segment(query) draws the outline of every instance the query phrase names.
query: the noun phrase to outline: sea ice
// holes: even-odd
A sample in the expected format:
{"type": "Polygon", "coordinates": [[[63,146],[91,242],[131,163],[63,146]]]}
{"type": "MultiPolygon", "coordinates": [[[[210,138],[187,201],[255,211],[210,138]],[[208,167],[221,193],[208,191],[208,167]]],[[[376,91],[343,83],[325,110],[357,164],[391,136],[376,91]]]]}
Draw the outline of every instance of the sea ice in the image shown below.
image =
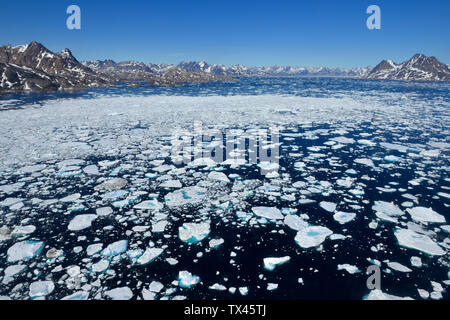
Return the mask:
{"type": "Polygon", "coordinates": [[[382,290],[374,289],[376,290],[371,290],[369,294],[363,298],[365,299],[363,300],[413,300],[412,298],[408,297],[401,297],[393,295],[388,294],[381,291],[382,290]]]}
{"type": "Polygon", "coordinates": [[[280,210],[275,207],[253,207],[252,210],[255,215],[262,217],[267,219],[274,220],[284,219],[284,217],[280,210]]]}
{"type": "Polygon", "coordinates": [[[135,209],[148,210],[159,210],[163,208],[163,204],[162,204],[155,199],[151,199],[153,200],[147,200],[135,205],[134,208],[135,209]]]}
{"type": "Polygon", "coordinates": [[[147,248],[143,254],[137,259],[137,263],[141,265],[145,265],[153,261],[160,255],[161,255],[164,250],[165,249],[157,248],[147,248]]]}
{"type": "Polygon", "coordinates": [[[338,221],[340,224],[344,224],[349,222],[353,220],[356,216],[356,214],[355,213],[339,212],[341,211],[337,212],[333,215],[334,220],[338,221]]]}
{"type": "Polygon", "coordinates": [[[4,271],[4,277],[2,281],[3,285],[4,283],[5,285],[14,280],[14,277],[21,273],[27,269],[27,266],[25,265],[13,265],[6,267],[4,271]]]}
{"type": "Polygon", "coordinates": [[[393,217],[400,216],[404,214],[404,212],[395,205],[395,204],[383,201],[375,201],[374,206],[373,204],[372,209],[376,212],[380,212],[386,215],[393,217]]]}
{"type": "Polygon", "coordinates": [[[102,259],[96,263],[93,264],[91,268],[92,271],[95,272],[100,273],[104,272],[109,268],[110,262],[106,259],[102,259]]]}
{"type": "Polygon", "coordinates": [[[120,178],[113,178],[111,179],[106,181],[98,185],[93,189],[97,191],[102,190],[106,190],[110,191],[122,189],[124,187],[128,184],[127,180],[120,178]]]}
{"type": "Polygon", "coordinates": [[[267,289],[268,291],[272,291],[278,289],[278,284],[272,283],[268,283],[267,285],[267,289]]]}
{"type": "Polygon", "coordinates": [[[298,231],[308,227],[309,224],[300,217],[296,215],[287,215],[284,219],[284,224],[286,225],[292,229],[298,231]]]}
{"type": "Polygon", "coordinates": [[[227,176],[223,173],[221,172],[213,171],[208,174],[208,180],[214,181],[221,182],[229,183],[230,181],[227,176]]]}
{"type": "Polygon", "coordinates": [[[116,256],[125,252],[127,252],[126,251],[128,247],[128,241],[126,240],[119,240],[121,241],[117,241],[107,246],[101,253],[103,256],[110,257],[116,256]]]}
{"type": "Polygon", "coordinates": [[[175,191],[166,195],[165,197],[165,201],[168,207],[172,208],[175,207],[179,207],[188,204],[192,205],[196,205],[200,203],[204,200],[207,190],[204,188],[196,186],[192,186],[190,187],[186,187],[175,191]]]}
{"type": "Polygon", "coordinates": [[[224,239],[220,238],[221,239],[213,239],[209,241],[209,244],[210,248],[215,249],[216,249],[224,243],[224,239]]]}
{"type": "Polygon", "coordinates": [[[82,214],[74,217],[70,222],[68,226],[68,230],[75,231],[77,231],[85,229],[91,227],[92,222],[98,217],[97,215],[93,214],[82,214]]]}
{"type": "Polygon", "coordinates": [[[325,239],[333,233],[330,229],[322,226],[308,226],[308,227],[299,231],[298,232],[295,238],[296,243],[303,248],[307,248],[319,246],[325,239]]]}
{"type": "Polygon", "coordinates": [[[272,271],[278,266],[288,262],[291,259],[290,256],[286,256],[284,257],[272,257],[264,258],[263,261],[264,265],[264,269],[269,270],[267,271],[272,271]]]}
{"type": "Polygon", "coordinates": [[[389,262],[391,261],[387,262],[388,267],[394,270],[401,272],[409,272],[413,271],[409,268],[397,262],[389,262]]]}
{"type": "Polygon", "coordinates": [[[337,204],[332,202],[322,201],[319,204],[320,207],[325,210],[331,213],[332,213],[336,210],[337,204]]]}
{"type": "Polygon", "coordinates": [[[83,291],[78,291],[70,295],[64,297],[60,300],[87,300],[89,297],[89,292],[83,291]]]}
{"type": "Polygon", "coordinates": [[[209,235],[210,231],[210,224],[205,222],[206,223],[185,223],[178,229],[179,231],[179,237],[181,241],[193,244],[201,241],[209,235]]]}
{"type": "Polygon", "coordinates": [[[130,288],[128,287],[121,287],[113,289],[104,292],[104,294],[113,300],[130,300],[133,296],[133,294],[130,288]]]}
{"type": "Polygon", "coordinates": [[[55,288],[53,281],[37,281],[30,284],[29,295],[32,298],[47,296],[48,294],[52,293],[55,288]]]}
{"type": "Polygon", "coordinates": [[[416,256],[412,256],[410,259],[411,265],[415,267],[419,267],[418,268],[422,267],[422,262],[421,258],[416,256]]]}
{"type": "Polygon", "coordinates": [[[178,275],[178,278],[179,286],[183,288],[189,288],[194,286],[200,282],[200,277],[193,275],[190,272],[186,271],[180,271],[178,275]]]}
{"type": "Polygon", "coordinates": [[[395,235],[400,246],[418,250],[430,255],[436,255],[441,256],[445,254],[445,251],[429,237],[418,233],[409,229],[403,229],[399,228],[394,231],[394,235],[395,235]]]}
{"type": "Polygon", "coordinates": [[[353,274],[361,272],[357,267],[349,264],[338,264],[337,266],[337,270],[346,270],[348,273],[353,274]]]}
{"type": "Polygon", "coordinates": [[[419,207],[415,207],[413,208],[409,208],[405,210],[411,215],[411,216],[414,220],[427,223],[427,222],[434,223],[445,223],[446,221],[445,217],[432,210],[431,208],[419,207]]]}
{"type": "Polygon", "coordinates": [[[8,249],[7,254],[8,257],[7,260],[10,263],[20,261],[27,261],[40,254],[45,245],[45,243],[41,241],[26,240],[21,242],[16,243],[8,249]]]}

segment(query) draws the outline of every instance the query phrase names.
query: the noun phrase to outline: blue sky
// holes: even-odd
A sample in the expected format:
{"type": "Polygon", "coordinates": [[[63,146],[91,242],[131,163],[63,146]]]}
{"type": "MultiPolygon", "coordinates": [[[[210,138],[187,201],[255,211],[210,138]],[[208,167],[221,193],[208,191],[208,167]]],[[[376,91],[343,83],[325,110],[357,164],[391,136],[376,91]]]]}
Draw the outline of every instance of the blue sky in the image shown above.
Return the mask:
{"type": "Polygon", "coordinates": [[[450,64],[450,1],[446,0],[344,0],[220,0],[138,0],[117,1],[52,0],[40,1],[23,0],[2,2],[0,13],[0,44],[18,45],[35,40],[42,43],[51,50],[58,51],[68,47],[79,60],[112,59],[117,61],[130,60],[159,63],[177,63],[181,61],[201,60],[228,65],[239,64],[252,66],[275,65],[350,67],[376,65],[381,59],[388,58],[400,63],[418,52],[435,56],[444,63],[450,64]],[[67,30],[66,25],[66,8],[72,4],[80,5],[82,16],[82,30],[67,30]],[[371,3],[381,7],[381,30],[369,30],[366,26],[366,9],[371,3]]]}

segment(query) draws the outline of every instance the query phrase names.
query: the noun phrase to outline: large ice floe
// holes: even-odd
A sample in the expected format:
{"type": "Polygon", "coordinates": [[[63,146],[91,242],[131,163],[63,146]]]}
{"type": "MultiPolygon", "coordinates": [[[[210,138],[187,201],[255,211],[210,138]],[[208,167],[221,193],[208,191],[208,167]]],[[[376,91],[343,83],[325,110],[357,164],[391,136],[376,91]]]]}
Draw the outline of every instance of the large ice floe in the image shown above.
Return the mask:
{"type": "Polygon", "coordinates": [[[432,255],[436,255],[440,256],[446,254],[446,251],[428,236],[423,234],[420,234],[412,230],[408,229],[404,229],[398,228],[400,229],[395,230],[394,234],[398,241],[399,245],[413,249],[415,249],[427,254],[432,255]]]}
{"type": "Polygon", "coordinates": [[[309,226],[297,232],[297,235],[295,236],[295,240],[298,245],[303,248],[307,248],[319,246],[329,236],[334,233],[326,227],[320,226],[309,226]]]}
{"type": "Polygon", "coordinates": [[[448,223],[450,184],[449,171],[449,88],[447,84],[398,83],[389,85],[352,79],[242,79],[238,83],[134,88],[94,89],[79,93],[72,99],[55,99],[0,112],[0,299],[142,299],[149,300],[206,299],[323,299],[393,299],[410,297],[414,299],[449,299],[450,231],[448,223]],[[366,269],[373,265],[382,268],[381,291],[366,288],[366,269]],[[277,148],[272,150],[263,140],[271,140],[277,148]]]}

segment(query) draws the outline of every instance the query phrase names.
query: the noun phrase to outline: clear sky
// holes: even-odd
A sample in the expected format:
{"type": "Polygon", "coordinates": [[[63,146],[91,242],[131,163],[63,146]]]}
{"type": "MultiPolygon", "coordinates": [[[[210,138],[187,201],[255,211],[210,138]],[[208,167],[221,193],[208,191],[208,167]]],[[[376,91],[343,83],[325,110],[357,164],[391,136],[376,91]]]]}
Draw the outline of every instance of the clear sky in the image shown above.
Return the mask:
{"type": "Polygon", "coordinates": [[[21,0],[17,1],[2,1],[0,8],[0,45],[7,44],[17,45],[35,41],[41,42],[51,50],[58,51],[68,47],[79,60],[112,59],[117,61],[126,60],[160,63],[177,63],[181,61],[202,60],[226,65],[241,64],[250,66],[277,65],[340,67],[375,66],[381,59],[389,58],[401,63],[417,52],[435,56],[444,63],[450,64],[450,0],[240,0],[112,0],[108,1],[98,0],[21,0]],[[81,30],[67,30],[66,25],[66,8],[74,3],[81,8],[81,30]],[[381,30],[369,30],[366,26],[366,9],[371,3],[381,7],[381,30]]]}

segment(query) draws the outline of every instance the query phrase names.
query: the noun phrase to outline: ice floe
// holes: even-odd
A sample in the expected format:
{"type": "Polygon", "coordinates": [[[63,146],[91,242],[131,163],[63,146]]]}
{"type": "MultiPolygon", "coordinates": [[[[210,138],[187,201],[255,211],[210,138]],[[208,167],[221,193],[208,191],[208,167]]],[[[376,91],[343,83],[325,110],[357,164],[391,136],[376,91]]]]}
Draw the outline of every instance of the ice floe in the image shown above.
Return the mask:
{"type": "Polygon", "coordinates": [[[178,280],[179,286],[185,288],[189,288],[194,286],[200,282],[200,277],[197,276],[187,271],[180,271],[178,275],[178,280]]]}
{"type": "Polygon", "coordinates": [[[290,256],[286,256],[284,257],[272,257],[264,258],[263,261],[264,265],[264,269],[265,269],[269,271],[273,271],[277,266],[287,263],[291,258],[290,256]]]}
{"type": "Polygon", "coordinates": [[[309,226],[299,231],[295,237],[295,240],[298,245],[303,248],[317,247],[329,236],[333,233],[330,229],[322,226],[309,226]]]}
{"type": "Polygon", "coordinates": [[[8,255],[7,261],[11,263],[19,261],[26,261],[31,259],[40,254],[46,244],[42,241],[25,240],[27,241],[18,242],[9,248],[7,252],[7,257],[8,255]]]}
{"type": "Polygon", "coordinates": [[[210,224],[205,222],[206,223],[185,223],[180,227],[179,228],[179,237],[181,241],[191,244],[193,244],[201,241],[209,235],[210,231],[210,224]]]}
{"type": "Polygon", "coordinates": [[[439,223],[445,223],[446,221],[445,217],[439,214],[430,208],[420,207],[415,207],[413,208],[409,208],[405,210],[411,215],[412,219],[413,219],[420,222],[439,223]]]}
{"type": "Polygon", "coordinates": [[[418,233],[409,229],[403,229],[399,228],[394,231],[394,235],[395,235],[400,246],[418,250],[427,254],[440,256],[445,254],[445,250],[442,248],[428,236],[418,233]]]}

